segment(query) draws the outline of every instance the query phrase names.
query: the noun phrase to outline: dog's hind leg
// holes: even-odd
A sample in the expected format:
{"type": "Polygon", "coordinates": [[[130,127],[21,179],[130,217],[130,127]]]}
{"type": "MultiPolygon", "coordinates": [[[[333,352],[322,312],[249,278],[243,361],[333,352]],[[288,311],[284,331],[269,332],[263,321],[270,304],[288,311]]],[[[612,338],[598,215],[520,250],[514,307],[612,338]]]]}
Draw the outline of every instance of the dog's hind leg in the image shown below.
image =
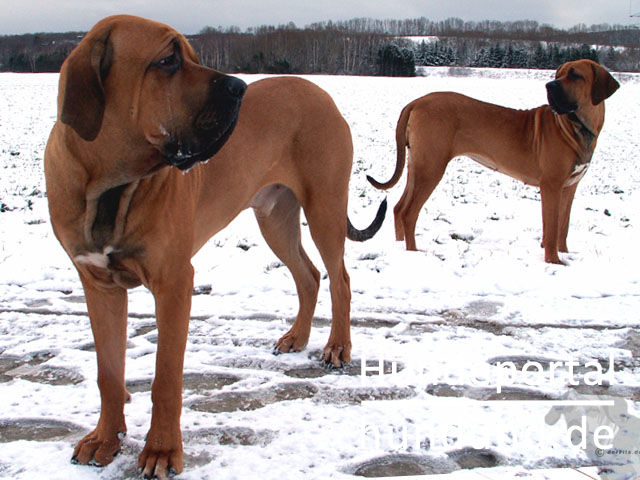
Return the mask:
{"type": "Polygon", "coordinates": [[[412,185],[413,181],[412,177],[408,177],[406,186],[401,197],[397,203],[394,208],[394,223],[395,227],[396,241],[402,241],[405,239],[405,235],[403,217],[403,212],[406,208],[407,198],[411,198],[412,193],[409,191],[413,189],[412,185]]]}
{"type": "MultiPolygon", "coordinates": [[[[344,258],[346,230],[347,201],[345,195],[335,194],[329,191],[321,192],[317,191],[310,194],[314,201],[304,206],[311,234],[326,267],[330,281],[330,290],[332,306],[332,320],[330,336],[323,352],[324,361],[336,367],[341,367],[343,362],[349,363],[351,356],[350,323],[350,304],[351,298],[350,279],[345,267],[344,258]]],[[[319,185],[320,188],[326,189],[326,185],[319,185]]]]}
{"type": "Polygon", "coordinates": [[[306,345],[308,341],[319,288],[320,274],[308,257],[301,244],[300,214],[300,205],[294,193],[289,189],[279,184],[264,188],[256,197],[257,202],[252,202],[256,218],[263,236],[274,253],[290,270],[296,285],[299,301],[299,310],[293,326],[286,334],[279,339],[275,346],[275,353],[287,353],[293,351],[301,351],[306,345]]]}
{"type": "Polygon", "coordinates": [[[396,228],[396,236],[400,241],[399,232],[403,234],[407,250],[417,250],[415,238],[415,229],[418,217],[422,207],[431,195],[443,176],[448,163],[448,159],[433,161],[415,156],[410,155],[407,179],[407,185],[401,199],[394,209],[396,228]]]}

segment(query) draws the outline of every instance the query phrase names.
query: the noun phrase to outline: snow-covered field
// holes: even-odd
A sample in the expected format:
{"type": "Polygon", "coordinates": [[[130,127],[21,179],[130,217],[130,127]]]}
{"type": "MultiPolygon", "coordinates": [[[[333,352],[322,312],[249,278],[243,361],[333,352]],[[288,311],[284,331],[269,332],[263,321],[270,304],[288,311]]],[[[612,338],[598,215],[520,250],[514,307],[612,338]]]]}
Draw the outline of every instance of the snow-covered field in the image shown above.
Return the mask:
{"type": "MultiPolygon", "coordinates": [[[[454,473],[451,478],[572,478],[572,469],[554,473],[537,469],[584,467],[607,462],[608,451],[598,458],[568,444],[566,420],[545,421],[554,401],[577,397],[569,392],[627,399],[629,427],[640,404],[640,190],[640,75],[616,75],[622,86],[607,102],[606,120],[590,169],[580,185],[573,207],[566,267],[542,262],[540,192],[462,158],[454,161],[418,219],[418,252],[408,252],[394,238],[391,210],[379,235],[364,244],[346,243],[346,264],[351,276],[353,363],[341,373],[322,370],[318,356],[329,335],[330,305],[327,279],[323,279],[310,343],[303,353],[273,356],[270,349],[294,318],[298,306],[293,280],[264,243],[251,212],[244,212],[195,256],[196,285],[185,365],[183,426],[185,453],[184,479],[319,478],[446,473],[475,466],[495,468],[454,473]],[[384,375],[360,375],[363,357],[371,368],[384,360],[384,375]],[[594,382],[599,366],[606,372],[613,355],[616,372],[594,382]],[[576,361],[574,387],[567,363],[554,369],[553,362],[576,361]],[[512,362],[517,371],[510,382],[500,362],[512,362]]],[[[126,407],[128,433],[121,455],[105,469],[70,464],[74,443],[96,424],[100,406],[93,344],[80,281],[50,229],[42,169],[44,147],[55,118],[57,75],[0,74],[0,478],[115,479],[135,477],[135,466],[151,417],[150,383],[154,372],[156,334],[152,296],[142,288],[131,291],[127,377],[133,400],[126,407]]],[[[427,69],[426,76],[406,79],[307,76],[331,94],[353,130],[355,149],[349,212],[355,226],[367,225],[385,194],[393,207],[404,187],[404,180],[387,193],[376,191],[364,180],[367,173],[381,180],[390,177],[395,161],[394,129],[399,112],[408,101],[432,91],[451,90],[510,107],[531,108],[546,102],[544,83],[554,76],[551,71],[441,69],[427,69]]],[[[587,416],[619,423],[604,407],[592,407],[587,416]]],[[[306,229],[304,243],[316,267],[324,269],[306,229]]],[[[640,457],[632,452],[624,460],[633,464],[640,457]]],[[[248,83],[261,77],[241,76],[248,83]]]]}

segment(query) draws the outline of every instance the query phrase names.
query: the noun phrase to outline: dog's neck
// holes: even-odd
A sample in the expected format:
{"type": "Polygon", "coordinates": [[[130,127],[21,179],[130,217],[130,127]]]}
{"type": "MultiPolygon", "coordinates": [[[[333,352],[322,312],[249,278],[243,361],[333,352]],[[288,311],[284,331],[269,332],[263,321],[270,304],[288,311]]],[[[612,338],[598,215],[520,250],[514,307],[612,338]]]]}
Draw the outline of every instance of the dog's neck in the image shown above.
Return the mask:
{"type": "Polygon", "coordinates": [[[583,149],[578,155],[577,165],[588,165],[591,161],[595,147],[597,136],[592,127],[587,125],[575,111],[567,115],[567,116],[572,125],[576,138],[581,139],[580,143],[583,149]]]}
{"type": "Polygon", "coordinates": [[[597,136],[592,125],[588,125],[577,112],[573,112],[568,114],[553,114],[564,139],[571,147],[574,150],[577,157],[576,164],[588,164],[591,160],[595,147],[597,136]]]}
{"type": "Polygon", "coordinates": [[[51,148],[47,156],[47,168],[57,175],[50,174],[48,178],[49,203],[52,214],[57,218],[57,224],[69,227],[64,244],[72,256],[93,252],[102,252],[106,247],[115,245],[123,235],[131,200],[142,178],[120,172],[105,172],[84,163],[68,161],[70,158],[82,158],[70,151],[68,146],[63,149],[51,148]],[[68,197],[78,198],[73,205],[79,208],[69,209],[68,197]]]}
{"type": "MultiPolygon", "coordinates": [[[[148,177],[157,175],[163,171],[164,162],[159,162],[154,158],[150,157],[144,149],[134,152],[127,156],[125,152],[113,152],[106,148],[99,149],[111,157],[118,156],[122,160],[114,161],[99,157],[85,158],[86,162],[82,166],[88,182],[77,185],[84,190],[85,208],[82,230],[84,248],[100,252],[108,245],[115,245],[121,237],[124,231],[127,213],[129,209],[131,200],[141,180],[148,177]],[[143,162],[139,158],[149,158],[143,162]]],[[[81,158],[80,154],[75,154],[71,157],[81,158]]]]}
{"type": "Polygon", "coordinates": [[[586,125],[584,121],[575,113],[577,112],[573,112],[568,115],[569,120],[575,125],[575,129],[576,133],[580,135],[583,139],[586,145],[592,145],[593,141],[597,136],[590,127],[586,125]]]}

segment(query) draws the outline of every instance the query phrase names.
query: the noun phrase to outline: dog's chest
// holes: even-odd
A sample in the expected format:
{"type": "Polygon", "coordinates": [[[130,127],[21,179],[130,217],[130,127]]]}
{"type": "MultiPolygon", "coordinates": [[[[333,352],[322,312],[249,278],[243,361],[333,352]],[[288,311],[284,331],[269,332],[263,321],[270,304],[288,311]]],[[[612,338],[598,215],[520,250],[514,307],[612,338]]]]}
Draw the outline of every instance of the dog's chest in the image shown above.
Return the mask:
{"type": "Polygon", "coordinates": [[[137,287],[143,283],[136,273],[127,267],[126,259],[130,259],[136,257],[136,252],[127,252],[123,250],[118,250],[109,245],[104,248],[102,252],[88,252],[76,255],[73,259],[79,268],[83,268],[92,277],[99,283],[106,286],[111,286],[115,285],[127,289],[137,287]]]}
{"type": "Polygon", "coordinates": [[[78,249],[78,253],[73,258],[75,263],[103,285],[117,285],[124,288],[132,288],[141,284],[140,278],[127,266],[133,258],[140,254],[140,249],[132,248],[130,242],[125,234],[125,225],[132,196],[137,187],[138,181],[109,189],[101,194],[95,203],[93,208],[88,208],[85,224],[85,245],[78,249]]]}
{"type": "Polygon", "coordinates": [[[581,180],[585,174],[588,169],[590,162],[588,161],[584,163],[576,162],[574,165],[573,170],[565,184],[565,186],[569,186],[573,185],[581,180]]]}
{"type": "Polygon", "coordinates": [[[110,261],[109,255],[115,250],[110,246],[106,246],[102,252],[89,252],[77,255],[74,257],[74,261],[79,264],[88,265],[98,268],[105,269],[109,268],[110,261]]]}
{"type": "Polygon", "coordinates": [[[583,178],[587,171],[590,165],[593,153],[593,148],[586,148],[582,153],[578,155],[574,162],[572,170],[570,175],[565,184],[565,186],[570,186],[575,184],[583,178]]]}

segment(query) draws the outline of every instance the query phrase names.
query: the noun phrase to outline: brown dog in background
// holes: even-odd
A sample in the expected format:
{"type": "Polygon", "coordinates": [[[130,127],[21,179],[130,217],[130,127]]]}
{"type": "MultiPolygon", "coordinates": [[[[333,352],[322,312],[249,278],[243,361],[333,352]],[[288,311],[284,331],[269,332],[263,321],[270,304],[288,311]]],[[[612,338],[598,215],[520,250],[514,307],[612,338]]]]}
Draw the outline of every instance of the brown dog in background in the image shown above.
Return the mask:
{"type": "Polygon", "coordinates": [[[182,377],[193,286],[192,256],[241,211],[252,206],[264,238],[293,275],[299,298],[299,311],[293,327],[275,344],[278,352],[300,351],[308,342],[321,277],[301,246],[300,211],[303,207],[312,236],[329,274],[332,305],[332,325],[323,360],[337,366],[350,360],[350,283],[343,259],[345,236],[358,241],[372,237],[383,222],[386,204],[381,205],[374,223],[364,231],[356,230],[347,219],[348,187],[353,155],[350,129],[328,94],[310,82],[294,78],[271,78],[250,85],[200,65],[192,48],[181,34],[168,26],[133,16],[112,16],[98,23],[71,53],[60,71],[58,119],[51,133],[45,153],[45,176],[53,230],[77,269],[83,285],[97,353],[101,409],[97,427],[77,444],[72,458],[79,463],[106,465],[114,459],[125,431],[124,405],[129,396],[125,387],[125,357],[127,334],[127,289],[143,284],[154,294],[158,339],[151,425],[138,463],[145,477],[166,478],[169,471],[182,471],[182,441],[180,428],[182,377]]]}
{"type": "Polygon", "coordinates": [[[394,174],[388,182],[382,183],[367,177],[376,188],[387,189],[395,185],[401,176],[405,161],[405,147],[410,151],[406,188],[394,209],[396,239],[400,241],[404,239],[408,250],[416,250],[415,227],[420,210],[441,179],[450,160],[458,156],[466,156],[489,168],[540,188],[542,204],[543,230],[542,246],[545,250],[545,262],[561,264],[558,253],[568,251],[566,242],[571,206],[578,183],[588,168],[604,119],[604,101],[618,89],[619,84],[603,67],[590,60],[579,60],[567,63],[558,68],[555,80],[546,84],[549,104],[530,110],[515,110],[483,102],[453,92],[440,92],[429,94],[410,103],[401,112],[396,129],[397,161],[394,174]]]}

